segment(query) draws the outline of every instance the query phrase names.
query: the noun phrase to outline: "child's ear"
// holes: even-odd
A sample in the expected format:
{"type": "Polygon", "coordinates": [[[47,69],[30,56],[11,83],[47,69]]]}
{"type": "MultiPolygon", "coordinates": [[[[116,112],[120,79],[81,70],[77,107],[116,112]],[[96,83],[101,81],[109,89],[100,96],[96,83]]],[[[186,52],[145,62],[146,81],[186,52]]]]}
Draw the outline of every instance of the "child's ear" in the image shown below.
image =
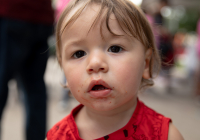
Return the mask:
{"type": "Polygon", "coordinates": [[[142,78],[143,77],[144,79],[148,79],[151,78],[150,75],[150,64],[152,53],[152,49],[150,48],[146,50],[145,57],[145,64],[143,74],[142,78]]]}

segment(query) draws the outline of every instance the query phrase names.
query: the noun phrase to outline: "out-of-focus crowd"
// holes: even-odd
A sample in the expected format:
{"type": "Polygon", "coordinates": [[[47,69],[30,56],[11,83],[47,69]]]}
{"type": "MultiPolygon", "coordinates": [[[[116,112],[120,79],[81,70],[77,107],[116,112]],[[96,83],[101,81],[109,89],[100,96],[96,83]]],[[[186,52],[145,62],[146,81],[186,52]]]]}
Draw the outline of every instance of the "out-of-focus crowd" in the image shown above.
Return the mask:
{"type": "Polygon", "coordinates": [[[161,71],[159,77],[165,80],[166,87],[169,93],[172,92],[172,84],[171,80],[173,76],[174,69],[175,70],[183,74],[188,81],[193,84],[194,92],[195,95],[200,96],[200,12],[198,8],[191,7],[189,8],[183,5],[173,5],[171,0],[165,0],[153,1],[143,0],[141,6],[149,21],[152,26],[153,31],[155,36],[156,44],[160,52],[162,63],[161,71]]]}

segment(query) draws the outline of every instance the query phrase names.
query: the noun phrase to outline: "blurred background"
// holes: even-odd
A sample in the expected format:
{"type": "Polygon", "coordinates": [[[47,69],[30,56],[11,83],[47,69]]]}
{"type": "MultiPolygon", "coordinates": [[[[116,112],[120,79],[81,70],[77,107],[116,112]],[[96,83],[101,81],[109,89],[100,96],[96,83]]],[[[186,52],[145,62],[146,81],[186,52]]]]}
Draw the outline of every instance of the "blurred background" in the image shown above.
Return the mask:
{"type": "MultiPolygon", "coordinates": [[[[200,140],[200,0],[132,0],[135,4],[140,6],[144,12],[152,27],[154,34],[155,34],[156,44],[159,50],[163,62],[160,74],[156,76],[154,86],[140,93],[139,98],[147,105],[162,114],[171,118],[174,124],[180,131],[185,139],[186,140],[200,140]]],[[[48,115],[47,113],[48,121],[48,129],[65,116],[70,113],[71,109],[79,103],[74,98],[70,96],[69,91],[62,86],[65,82],[64,74],[57,62],[55,54],[55,36],[53,35],[49,37],[48,42],[50,52],[44,78],[46,83],[48,98],[48,115]]],[[[23,94],[18,87],[16,80],[13,79],[8,82],[9,90],[9,95],[2,119],[2,140],[25,140],[24,131],[25,127],[24,116],[23,94]]],[[[52,6],[55,11],[55,22],[60,13],[60,8],[68,2],[63,3],[58,0],[52,0],[52,6]]]]}

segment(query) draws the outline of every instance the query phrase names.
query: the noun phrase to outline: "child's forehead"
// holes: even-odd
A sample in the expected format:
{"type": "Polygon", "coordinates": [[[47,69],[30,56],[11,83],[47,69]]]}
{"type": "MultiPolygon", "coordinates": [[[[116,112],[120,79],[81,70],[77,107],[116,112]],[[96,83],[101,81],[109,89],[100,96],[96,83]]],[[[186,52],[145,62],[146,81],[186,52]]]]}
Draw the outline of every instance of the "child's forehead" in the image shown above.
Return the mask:
{"type": "MultiPolygon", "coordinates": [[[[66,16],[62,23],[61,30],[62,31],[66,30],[66,28],[69,29],[69,27],[77,25],[78,22],[79,24],[79,26],[87,26],[91,28],[89,29],[97,28],[99,28],[106,29],[101,27],[105,27],[107,28],[106,22],[107,10],[109,9],[105,8],[100,14],[101,5],[97,4],[90,4],[85,7],[79,16],[76,16],[78,10],[79,11],[83,5],[84,4],[80,3],[69,12],[66,16]],[[68,27],[65,26],[67,25],[68,27]],[[80,24],[81,23],[83,24],[80,24]],[[84,25],[85,24],[87,25],[84,25]]],[[[118,21],[114,13],[111,13],[109,16],[109,22],[108,22],[110,30],[114,33],[118,35],[125,35],[125,34],[124,30],[126,30],[126,29],[122,29],[118,22],[118,21]]]]}

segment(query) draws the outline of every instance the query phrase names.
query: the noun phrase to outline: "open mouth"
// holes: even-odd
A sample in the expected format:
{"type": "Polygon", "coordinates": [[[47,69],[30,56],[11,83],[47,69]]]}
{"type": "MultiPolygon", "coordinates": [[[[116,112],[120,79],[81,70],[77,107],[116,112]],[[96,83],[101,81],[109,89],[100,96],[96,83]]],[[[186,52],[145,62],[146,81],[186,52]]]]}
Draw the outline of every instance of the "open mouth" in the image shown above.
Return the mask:
{"type": "Polygon", "coordinates": [[[91,89],[94,91],[103,90],[108,89],[108,88],[102,85],[96,85],[91,89]]]}
{"type": "Polygon", "coordinates": [[[108,89],[112,90],[111,89],[110,87],[105,81],[101,80],[92,80],[88,88],[88,92],[93,91],[101,91],[110,90],[108,89]]]}
{"type": "Polygon", "coordinates": [[[88,88],[88,92],[91,97],[94,98],[104,98],[110,95],[110,94],[112,90],[108,84],[104,81],[100,79],[101,80],[92,80],[88,88]]]}

